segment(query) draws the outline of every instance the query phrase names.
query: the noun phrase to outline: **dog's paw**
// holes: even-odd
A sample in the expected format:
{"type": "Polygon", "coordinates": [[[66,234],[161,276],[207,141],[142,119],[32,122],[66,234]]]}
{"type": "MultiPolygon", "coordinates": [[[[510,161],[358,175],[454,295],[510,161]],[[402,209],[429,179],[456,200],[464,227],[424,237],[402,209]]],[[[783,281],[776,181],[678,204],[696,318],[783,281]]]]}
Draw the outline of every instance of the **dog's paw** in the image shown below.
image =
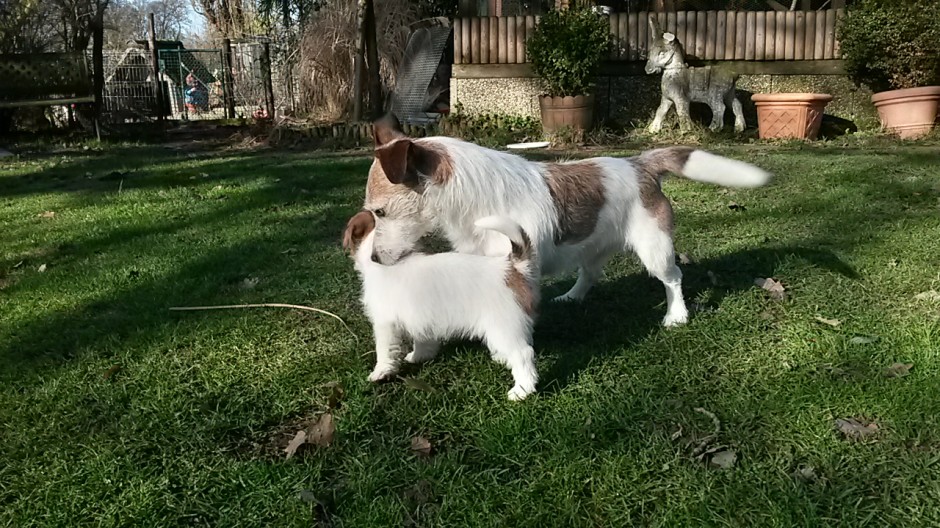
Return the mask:
{"type": "Polygon", "coordinates": [[[524,387],[520,385],[515,385],[508,393],[508,399],[511,401],[519,401],[524,400],[527,396],[531,394],[535,391],[534,387],[524,387]]]}
{"type": "Polygon", "coordinates": [[[571,296],[567,294],[563,294],[556,297],[552,299],[552,302],[559,303],[575,302],[579,302],[581,299],[571,296]]]}
{"type": "Polygon", "coordinates": [[[685,324],[688,322],[688,312],[682,312],[675,314],[667,314],[663,321],[663,327],[673,327],[685,324]]]}
{"type": "Polygon", "coordinates": [[[367,378],[371,382],[378,382],[389,378],[397,374],[398,370],[396,366],[392,365],[377,365],[367,378]]]}

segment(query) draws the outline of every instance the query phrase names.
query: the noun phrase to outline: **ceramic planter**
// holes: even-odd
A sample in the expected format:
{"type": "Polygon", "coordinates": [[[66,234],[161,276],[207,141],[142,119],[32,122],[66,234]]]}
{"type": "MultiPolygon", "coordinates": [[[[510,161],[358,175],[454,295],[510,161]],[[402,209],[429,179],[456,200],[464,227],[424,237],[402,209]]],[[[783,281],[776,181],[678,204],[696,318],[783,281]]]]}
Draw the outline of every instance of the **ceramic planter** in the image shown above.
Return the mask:
{"type": "Polygon", "coordinates": [[[782,138],[815,139],[818,135],[825,106],[833,99],[832,95],[812,93],[777,93],[775,94],[755,94],[751,96],[757,108],[759,133],[759,138],[782,138]]]}
{"type": "Polygon", "coordinates": [[[547,134],[553,133],[565,127],[569,127],[575,131],[582,131],[590,129],[593,121],[594,95],[566,96],[552,96],[542,95],[539,99],[543,131],[547,134]]]}
{"type": "Polygon", "coordinates": [[[878,111],[883,129],[896,133],[902,138],[915,138],[925,135],[934,128],[940,108],[940,86],[922,87],[887,91],[873,94],[871,98],[878,111]]]}

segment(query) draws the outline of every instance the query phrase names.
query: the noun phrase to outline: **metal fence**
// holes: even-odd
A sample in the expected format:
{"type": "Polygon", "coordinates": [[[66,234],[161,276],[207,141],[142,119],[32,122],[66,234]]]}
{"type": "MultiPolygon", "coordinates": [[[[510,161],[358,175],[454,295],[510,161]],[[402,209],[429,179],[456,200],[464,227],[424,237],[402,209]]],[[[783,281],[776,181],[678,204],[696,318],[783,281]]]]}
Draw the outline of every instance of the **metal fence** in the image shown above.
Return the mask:
{"type": "Polygon", "coordinates": [[[110,122],[120,122],[154,118],[159,114],[152,74],[151,60],[147,51],[140,48],[129,48],[122,51],[107,50],[103,52],[104,89],[102,95],[102,116],[110,122]]]}

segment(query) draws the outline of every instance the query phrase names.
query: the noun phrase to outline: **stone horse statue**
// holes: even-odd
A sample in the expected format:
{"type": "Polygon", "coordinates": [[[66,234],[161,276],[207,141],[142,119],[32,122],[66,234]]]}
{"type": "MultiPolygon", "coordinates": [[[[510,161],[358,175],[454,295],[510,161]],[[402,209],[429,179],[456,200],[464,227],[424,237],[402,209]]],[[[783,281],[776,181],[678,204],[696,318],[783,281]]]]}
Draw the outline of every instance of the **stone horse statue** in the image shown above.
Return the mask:
{"type": "Polygon", "coordinates": [[[661,84],[662,100],[648,131],[655,133],[661,130],[663,120],[671,107],[675,105],[682,129],[687,130],[690,124],[689,109],[690,101],[706,103],[712,110],[712,121],[709,128],[714,131],[722,130],[726,106],[731,106],[735,119],[734,131],[741,132],[745,127],[742,105],[735,95],[735,84],[738,76],[733,72],[719,66],[690,67],[686,64],[683,47],[674,33],[662,31],[655,16],[650,16],[649,23],[653,37],[645,69],[646,74],[663,73],[661,84]]]}

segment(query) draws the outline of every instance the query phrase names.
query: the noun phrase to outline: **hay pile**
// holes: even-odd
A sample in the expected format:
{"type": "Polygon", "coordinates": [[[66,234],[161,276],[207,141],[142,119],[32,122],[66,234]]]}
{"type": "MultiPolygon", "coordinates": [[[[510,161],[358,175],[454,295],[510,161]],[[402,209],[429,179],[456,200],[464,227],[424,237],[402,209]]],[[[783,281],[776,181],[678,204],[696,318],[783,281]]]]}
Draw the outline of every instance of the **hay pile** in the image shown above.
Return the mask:
{"type": "MultiPolygon", "coordinates": [[[[357,41],[357,2],[353,0],[327,0],[306,25],[301,43],[299,60],[301,92],[305,105],[318,120],[333,121],[342,119],[348,115],[352,107],[352,96],[354,77],[354,65],[357,41]]],[[[408,36],[408,25],[418,20],[420,15],[417,3],[410,0],[383,0],[375,2],[377,38],[381,78],[385,95],[395,85],[394,76],[402,59],[408,36]]]]}

